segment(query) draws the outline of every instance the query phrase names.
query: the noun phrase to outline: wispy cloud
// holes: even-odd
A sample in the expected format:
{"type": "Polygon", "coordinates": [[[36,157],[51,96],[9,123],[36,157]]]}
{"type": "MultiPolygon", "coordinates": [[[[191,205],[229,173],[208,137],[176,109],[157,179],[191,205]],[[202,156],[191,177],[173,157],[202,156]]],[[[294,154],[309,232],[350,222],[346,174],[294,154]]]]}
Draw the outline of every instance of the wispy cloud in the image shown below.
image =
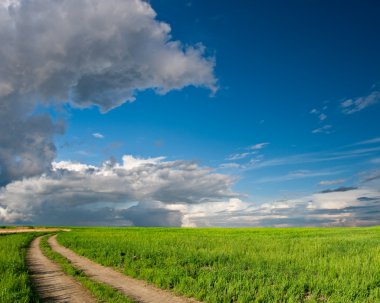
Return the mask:
{"type": "Polygon", "coordinates": [[[380,99],[380,91],[374,91],[369,94],[369,95],[362,97],[361,97],[354,99],[348,99],[344,101],[340,104],[342,111],[342,113],[349,115],[363,110],[368,107],[376,104],[379,103],[380,99]]]}
{"type": "Polygon", "coordinates": [[[270,144],[267,142],[262,142],[264,143],[260,143],[250,146],[249,149],[254,150],[260,150],[264,148],[266,146],[270,144]]]}
{"type": "Polygon", "coordinates": [[[256,152],[245,152],[243,153],[239,153],[233,154],[227,157],[226,160],[229,161],[234,161],[244,159],[252,155],[256,154],[256,152]]]}
{"type": "Polygon", "coordinates": [[[324,162],[364,157],[373,155],[380,151],[380,147],[376,147],[372,148],[365,148],[333,152],[327,152],[309,153],[299,154],[283,157],[273,158],[268,160],[260,159],[251,165],[246,166],[247,169],[256,169],[268,167],[281,166],[298,164],[309,163],[313,163],[324,162]]]}
{"type": "Polygon", "coordinates": [[[268,177],[257,180],[256,183],[263,183],[282,182],[289,181],[299,179],[301,179],[319,177],[333,175],[341,173],[343,171],[320,171],[300,170],[296,170],[298,171],[289,172],[288,174],[280,176],[268,177]]]}
{"type": "Polygon", "coordinates": [[[373,144],[380,143],[380,137],[376,137],[378,138],[375,138],[363,141],[358,142],[351,145],[351,146],[364,145],[373,144]]]}
{"type": "Polygon", "coordinates": [[[319,182],[319,185],[325,186],[341,184],[347,181],[347,179],[345,179],[341,178],[343,179],[327,180],[323,180],[319,182]]]}
{"type": "Polygon", "coordinates": [[[91,135],[95,138],[99,139],[103,139],[104,137],[104,135],[100,133],[94,133],[91,135]]]}
{"type": "Polygon", "coordinates": [[[322,133],[326,134],[330,134],[331,132],[332,125],[324,125],[324,126],[317,128],[313,130],[312,131],[313,134],[318,134],[322,133]]]}

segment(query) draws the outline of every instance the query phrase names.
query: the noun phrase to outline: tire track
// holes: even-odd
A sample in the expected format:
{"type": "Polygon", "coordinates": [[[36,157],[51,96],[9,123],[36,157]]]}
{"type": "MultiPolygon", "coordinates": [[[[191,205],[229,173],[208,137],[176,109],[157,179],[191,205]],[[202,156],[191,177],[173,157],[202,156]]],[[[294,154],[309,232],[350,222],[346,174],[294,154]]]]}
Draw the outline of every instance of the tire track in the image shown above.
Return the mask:
{"type": "Polygon", "coordinates": [[[63,273],[59,266],[45,256],[43,254],[40,248],[40,244],[41,236],[32,241],[31,245],[27,253],[27,257],[26,259],[29,272],[33,285],[38,295],[42,302],[81,303],[95,303],[96,301],[84,287],[74,279],[63,273]]]}
{"type": "Polygon", "coordinates": [[[177,296],[169,292],[155,287],[143,281],[129,277],[111,268],[100,265],[84,257],[78,255],[71,250],[64,247],[59,244],[56,239],[56,235],[49,238],[48,242],[52,249],[64,256],[76,267],[81,270],[90,278],[96,281],[107,284],[113,288],[118,290],[128,297],[137,302],[144,303],[201,303],[193,299],[177,296]]]}

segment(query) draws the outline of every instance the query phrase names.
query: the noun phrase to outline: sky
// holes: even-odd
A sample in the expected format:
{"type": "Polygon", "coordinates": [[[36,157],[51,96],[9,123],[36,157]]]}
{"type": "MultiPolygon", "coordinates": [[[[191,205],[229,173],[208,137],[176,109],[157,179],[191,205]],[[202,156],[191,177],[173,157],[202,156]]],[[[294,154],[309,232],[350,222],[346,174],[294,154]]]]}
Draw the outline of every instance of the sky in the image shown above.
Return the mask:
{"type": "Polygon", "coordinates": [[[124,226],[246,227],[337,226],[359,226],[380,225],[380,53],[378,1],[271,1],[131,0],[0,0],[0,151],[0,224],[124,226]]]}

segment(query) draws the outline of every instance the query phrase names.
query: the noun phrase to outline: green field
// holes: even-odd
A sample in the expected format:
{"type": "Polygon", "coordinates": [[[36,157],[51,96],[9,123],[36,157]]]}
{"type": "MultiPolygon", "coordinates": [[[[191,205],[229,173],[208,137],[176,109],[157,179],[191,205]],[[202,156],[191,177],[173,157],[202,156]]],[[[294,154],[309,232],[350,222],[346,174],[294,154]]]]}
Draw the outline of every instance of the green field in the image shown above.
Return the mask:
{"type": "Polygon", "coordinates": [[[58,238],[60,243],[87,257],[107,266],[113,266],[131,276],[150,281],[160,287],[171,289],[177,293],[187,295],[206,302],[380,302],[380,227],[375,228],[293,229],[179,229],[157,228],[114,228],[80,229],[60,234],[58,238]]]}
{"type": "Polygon", "coordinates": [[[28,275],[25,260],[26,250],[32,240],[36,235],[32,233],[25,234],[0,235],[0,303],[16,303],[36,302],[36,300],[31,289],[30,281],[28,275]]]}

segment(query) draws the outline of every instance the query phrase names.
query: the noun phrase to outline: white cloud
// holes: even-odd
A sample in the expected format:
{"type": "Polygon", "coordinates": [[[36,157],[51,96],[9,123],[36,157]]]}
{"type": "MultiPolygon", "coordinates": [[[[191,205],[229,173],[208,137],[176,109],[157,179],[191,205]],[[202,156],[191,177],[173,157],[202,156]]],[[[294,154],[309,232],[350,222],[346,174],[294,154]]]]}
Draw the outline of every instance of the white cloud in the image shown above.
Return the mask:
{"type": "Polygon", "coordinates": [[[261,203],[251,203],[238,200],[233,203],[229,201],[212,204],[199,204],[179,207],[175,208],[185,214],[182,221],[184,226],[226,226],[245,227],[266,226],[279,227],[302,226],[345,226],[380,225],[380,219],[377,214],[380,212],[380,193],[377,189],[363,188],[359,189],[353,188],[340,189],[332,190],[328,192],[314,194],[295,199],[290,199],[279,201],[261,203]]]}
{"type": "Polygon", "coordinates": [[[91,135],[95,138],[99,139],[103,139],[104,137],[104,135],[100,133],[94,133],[91,135]]]}
{"type": "Polygon", "coordinates": [[[230,190],[235,181],[233,177],[226,175],[215,173],[209,168],[199,167],[196,163],[184,161],[164,161],[163,157],[143,159],[125,155],[122,163],[107,161],[100,167],[66,161],[54,163],[51,173],[38,177],[34,177],[12,182],[0,190],[0,196],[1,222],[37,222],[41,216],[48,217],[48,213],[57,215],[69,209],[74,213],[82,213],[86,208],[94,211],[100,207],[112,209],[117,205],[125,210],[124,215],[129,215],[125,209],[137,202],[141,207],[148,208],[152,211],[156,208],[166,209],[167,205],[179,203],[186,204],[203,203],[236,197],[238,195],[230,190]]]}
{"type": "Polygon", "coordinates": [[[362,97],[361,97],[354,99],[348,99],[342,102],[341,105],[342,112],[345,114],[352,114],[361,111],[366,108],[375,104],[379,103],[380,99],[380,92],[378,91],[374,91],[369,94],[369,95],[362,97]]]}
{"type": "Polygon", "coordinates": [[[151,88],[160,95],[173,90],[179,90],[190,85],[207,88],[213,92],[217,91],[217,81],[214,75],[215,59],[205,56],[205,47],[201,44],[187,45],[172,39],[171,28],[167,23],[157,20],[156,13],[147,1],[137,0],[60,0],[34,0],[24,1],[2,0],[0,7],[0,40],[7,43],[0,43],[0,129],[4,131],[0,132],[0,186],[14,180],[38,175],[49,170],[56,151],[53,142],[53,136],[63,131],[63,123],[55,123],[48,115],[40,116],[32,113],[39,102],[48,105],[63,103],[82,108],[97,106],[102,112],[106,112],[126,102],[134,101],[138,92],[151,88]]]}
{"type": "Polygon", "coordinates": [[[330,134],[332,132],[330,131],[332,127],[331,125],[325,125],[321,127],[313,130],[312,133],[315,134],[322,133],[326,134],[330,134]]]}
{"type": "Polygon", "coordinates": [[[327,119],[327,115],[323,113],[321,113],[318,117],[320,121],[323,121],[327,119]]]}
{"type": "Polygon", "coordinates": [[[363,141],[358,142],[351,145],[351,146],[362,145],[373,144],[380,143],[380,137],[376,137],[378,138],[375,138],[363,141]]]}
{"type": "Polygon", "coordinates": [[[347,181],[347,179],[337,179],[333,180],[323,180],[319,182],[319,184],[324,186],[327,185],[332,185],[341,184],[347,181]]]}
{"type": "Polygon", "coordinates": [[[380,192],[369,189],[362,188],[360,189],[355,189],[344,191],[338,190],[325,193],[316,193],[311,196],[311,201],[308,206],[309,209],[343,209],[348,207],[352,207],[359,206],[363,204],[359,199],[361,197],[371,198],[375,198],[379,197],[380,192]]]}
{"type": "Polygon", "coordinates": [[[314,108],[314,110],[313,108],[310,112],[310,114],[319,114],[320,112],[320,111],[314,108]]]}
{"type": "Polygon", "coordinates": [[[226,160],[230,161],[234,161],[244,159],[248,157],[257,153],[258,152],[245,152],[243,153],[239,153],[233,154],[227,157],[226,160]]]}
{"type": "Polygon", "coordinates": [[[264,148],[266,146],[270,144],[267,142],[262,142],[264,143],[259,143],[249,147],[249,149],[255,150],[259,150],[264,148]]]}

